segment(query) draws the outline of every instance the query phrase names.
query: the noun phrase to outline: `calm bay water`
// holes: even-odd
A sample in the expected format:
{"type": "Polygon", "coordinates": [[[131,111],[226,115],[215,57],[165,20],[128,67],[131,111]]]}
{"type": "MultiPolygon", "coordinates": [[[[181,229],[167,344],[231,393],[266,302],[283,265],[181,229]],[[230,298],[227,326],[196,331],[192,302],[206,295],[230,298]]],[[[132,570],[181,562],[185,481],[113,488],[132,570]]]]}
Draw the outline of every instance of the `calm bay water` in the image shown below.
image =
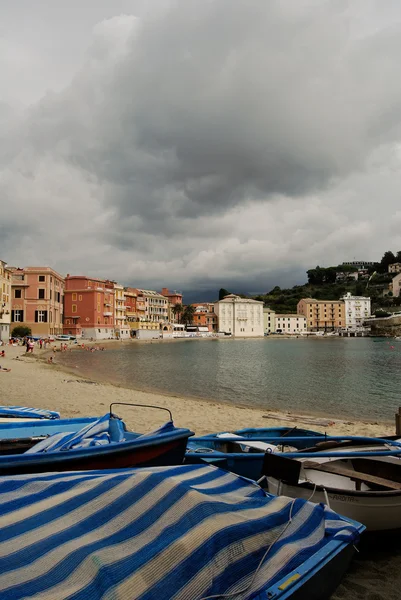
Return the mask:
{"type": "Polygon", "coordinates": [[[335,417],[344,417],[372,420],[393,420],[394,413],[401,404],[401,342],[369,338],[219,340],[207,341],[190,340],[173,343],[124,344],[120,347],[107,347],[105,352],[78,351],[60,356],[62,363],[75,369],[79,374],[133,388],[158,391],[170,394],[219,400],[230,403],[272,409],[289,410],[335,417]]]}

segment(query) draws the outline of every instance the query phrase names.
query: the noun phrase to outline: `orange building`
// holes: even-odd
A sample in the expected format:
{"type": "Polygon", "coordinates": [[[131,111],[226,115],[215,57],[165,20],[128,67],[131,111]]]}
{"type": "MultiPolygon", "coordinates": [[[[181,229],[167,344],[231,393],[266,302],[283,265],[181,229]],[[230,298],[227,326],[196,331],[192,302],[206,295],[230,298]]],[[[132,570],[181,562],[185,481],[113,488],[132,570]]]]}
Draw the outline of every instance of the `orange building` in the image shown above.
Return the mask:
{"type": "Polygon", "coordinates": [[[16,268],[10,267],[12,288],[11,311],[11,329],[18,325],[25,325],[31,329],[32,335],[44,336],[61,334],[63,330],[63,319],[64,277],[49,267],[36,267],[16,268]]]}
{"type": "Polygon", "coordinates": [[[82,276],[72,276],[68,274],[65,280],[64,323],[64,333],[87,339],[105,339],[114,338],[114,314],[115,294],[113,282],[82,276]]]}
{"type": "Polygon", "coordinates": [[[168,300],[168,320],[170,323],[174,323],[178,321],[178,316],[173,311],[173,307],[177,304],[182,304],[183,300],[183,296],[181,292],[174,291],[174,292],[169,291],[168,288],[162,288],[161,295],[165,296],[168,300]]]}
{"type": "Polygon", "coordinates": [[[218,332],[218,318],[214,311],[214,303],[195,303],[191,305],[195,308],[195,311],[192,323],[193,325],[207,327],[210,332],[218,332]]]}
{"type": "Polygon", "coordinates": [[[343,301],[338,301],[318,300],[310,298],[306,298],[299,301],[297,307],[297,313],[306,317],[307,321],[307,331],[334,331],[339,329],[345,327],[345,306],[343,301]]]}

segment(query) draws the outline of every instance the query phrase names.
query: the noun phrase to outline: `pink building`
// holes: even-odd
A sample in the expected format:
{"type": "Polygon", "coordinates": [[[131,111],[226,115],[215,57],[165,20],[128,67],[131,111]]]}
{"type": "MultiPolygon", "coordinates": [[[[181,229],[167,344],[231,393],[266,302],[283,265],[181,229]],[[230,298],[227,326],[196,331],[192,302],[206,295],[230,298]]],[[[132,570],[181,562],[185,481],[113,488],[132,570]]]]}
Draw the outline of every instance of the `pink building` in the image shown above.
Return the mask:
{"type": "Polygon", "coordinates": [[[16,268],[10,267],[12,280],[11,319],[11,330],[18,325],[27,325],[31,330],[33,335],[47,336],[63,333],[63,317],[64,277],[49,267],[36,267],[16,268]]]}
{"type": "Polygon", "coordinates": [[[87,339],[106,339],[114,337],[114,313],[115,295],[113,282],[82,276],[72,276],[68,274],[65,280],[64,328],[64,333],[87,339]]]}

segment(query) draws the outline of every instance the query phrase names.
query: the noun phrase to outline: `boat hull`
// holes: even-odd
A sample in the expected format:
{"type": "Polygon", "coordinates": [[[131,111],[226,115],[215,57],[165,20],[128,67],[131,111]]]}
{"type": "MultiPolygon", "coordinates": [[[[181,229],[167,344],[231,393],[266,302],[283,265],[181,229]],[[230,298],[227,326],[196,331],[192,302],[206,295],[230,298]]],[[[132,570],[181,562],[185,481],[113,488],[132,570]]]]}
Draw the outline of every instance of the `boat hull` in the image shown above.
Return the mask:
{"type": "Polygon", "coordinates": [[[294,485],[279,481],[275,478],[267,476],[268,491],[273,494],[305,499],[309,499],[313,502],[328,504],[333,511],[364,524],[369,532],[390,532],[401,529],[401,492],[397,491],[373,492],[355,492],[348,490],[337,490],[326,487],[326,493],[321,489],[314,490],[314,484],[305,483],[294,485]]]}

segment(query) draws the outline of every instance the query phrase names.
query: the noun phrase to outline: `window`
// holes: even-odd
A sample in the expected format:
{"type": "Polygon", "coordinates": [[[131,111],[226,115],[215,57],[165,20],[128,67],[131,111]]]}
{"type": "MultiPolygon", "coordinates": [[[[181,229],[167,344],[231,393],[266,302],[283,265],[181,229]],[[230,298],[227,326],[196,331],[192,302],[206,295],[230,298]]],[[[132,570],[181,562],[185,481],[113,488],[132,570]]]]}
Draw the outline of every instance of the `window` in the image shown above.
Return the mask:
{"type": "Polygon", "coordinates": [[[72,306],[72,313],[76,313],[77,311],[77,307],[74,303],[72,306]]]}
{"type": "Polygon", "coordinates": [[[16,289],[14,292],[14,296],[15,298],[19,298],[23,297],[21,295],[22,290],[20,289],[16,289]]]}
{"type": "Polygon", "coordinates": [[[45,299],[45,289],[41,288],[38,291],[38,299],[45,299]]]}
{"type": "Polygon", "coordinates": [[[24,319],[23,314],[24,316],[24,311],[20,310],[12,310],[11,313],[11,321],[14,322],[23,322],[24,319]]]}
{"type": "Polygon", "coordinates": [[[52,320],[52,313],[53,312],[49,311],[49,321],[51,324],[52,320]]]}
{"type": "Polygon", "coordinates": [[[45,282],[45,276],[43,275],[39,275],[38,280],[40,282],[45,282]]]}
{"type": "Polygon", "coordinates": [[[77,293],[73,293],[72,296],[72,301],[76,301],[77,299],[77,293]]]}
{"type": "Polygon", "coordinates": [[[47,311],[37,310],[39,311],[35,311],[35,322],[38,323],[47,323],[47,311]]]}
{"type": "Polygon", "coordinates": [[[79,297],[79,301],[82,301],[82,296],[80,293],[79,297]]]}

